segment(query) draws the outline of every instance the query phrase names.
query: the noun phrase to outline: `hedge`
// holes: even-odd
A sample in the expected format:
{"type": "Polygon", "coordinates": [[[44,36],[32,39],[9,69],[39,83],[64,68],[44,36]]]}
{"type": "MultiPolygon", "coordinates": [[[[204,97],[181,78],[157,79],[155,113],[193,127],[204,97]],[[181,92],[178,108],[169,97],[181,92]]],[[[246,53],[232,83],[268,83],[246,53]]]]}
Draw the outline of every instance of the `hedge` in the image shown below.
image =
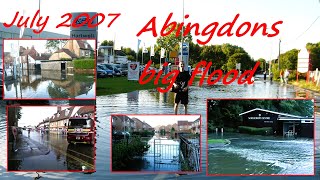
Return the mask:
{"type": "Polygon", "coordinates": [[[75,59],[77,60],[73,60],[74,68],[77,69],[94,69],[95,67],[95,63],[94,59],[75,59]]]}
{"type": "Polygon", "coordinates": [[[141,141],[140,138],[132,138],[128,144],[127,145],[126,141],[122,141],[118,143],[112,143],[112,170],[126,170],[127,166],[127,165],[134,157],[138,156],[142,157],[144,154],[150,147],[151,146],[146,143],[141,141]]]}
{"type": "Polygon", "coordinates": [[[244,133],[256,135],[271,135],[273,134],[273,130],[272,127],[267,127],[259,128],[244,126],[239,126],[238,128],[240,133],[244,133]]]}
{"type": "Polygon", "coordinates": [[[145,131],[136,132],[132,132],[132,135],[135,135],[143,137],[148,137],[152,136],[150,137],[154,136],[154,132],[145,130],[145,131]]]}

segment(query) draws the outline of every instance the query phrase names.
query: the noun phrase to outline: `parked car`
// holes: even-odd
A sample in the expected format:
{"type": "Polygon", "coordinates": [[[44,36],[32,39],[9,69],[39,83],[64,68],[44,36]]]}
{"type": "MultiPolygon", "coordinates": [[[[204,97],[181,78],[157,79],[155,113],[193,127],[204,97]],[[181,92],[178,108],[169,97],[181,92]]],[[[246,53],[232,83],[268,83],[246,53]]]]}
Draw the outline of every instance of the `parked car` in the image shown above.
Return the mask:
{"type": "Polygon", "coordinates": [[[119,69],[122,73],[123,76],[127,76],[128,72],[128,64],[115,64],[115,67],[119,69]]]}
{"type": "Polygon", "coordinates": [[[105,71],[106,70],[101,69],[98,65],[97,68],[97,78],[102,78],[107,77],[107,75],[105,71]]]}
{"type": "Polygon", "coordinates": [[[113,73],[113,75],[117,76],[121,76],[121,74],[122,74],[120,70],[111,64],[99,64],[102,65],[107,69],[113,70],[114,75],[113,73]]]}
{"type": "Polygon", "coordinates": [[[104,74],[107,76],[113,76],[114,75],[114,71],[109,69],[106,67],[102,65],[97,65],[97,73],[98,71],[98,67],[100,71],[104,71],[104,74]]]}

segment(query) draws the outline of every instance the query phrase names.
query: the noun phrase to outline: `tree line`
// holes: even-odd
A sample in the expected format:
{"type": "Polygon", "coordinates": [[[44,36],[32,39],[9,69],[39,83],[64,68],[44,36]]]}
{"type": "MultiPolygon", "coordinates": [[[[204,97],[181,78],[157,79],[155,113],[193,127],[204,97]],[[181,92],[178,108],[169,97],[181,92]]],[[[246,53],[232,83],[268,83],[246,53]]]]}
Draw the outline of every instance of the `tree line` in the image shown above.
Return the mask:
{"type": "MultiPolygon", "coordinates": [[[[183,41],[189,43],[189,64],[193,67],[202,60],[211,61],[214,69],[221,69],[225,71],[228,71],[232,69],[236,69],[236,63],[241,63],[241,71],[245,70],[252,69],[257,60],[260,62],[260,68],[256,71],[262,71],[269,70],[269,62],[271,62],[271,69],[270,69],[273,73],[275,75],[279,74],[278,62],[280,58],[280,69],[286,69],[294,71],[297,69],[297,65],[299,49],[293,49],[281,54],[278,59],[268,60],[261,58],[254,60],[242,47],[234,45],[227,43],[220,45],[207,45],[201,46],[192,42],[192,35],[189,33],[188,35],[183,37],[183,41]]],[[[172,33],[167,36],[163,37],[159,37],[156,42],[155,48],[155,56],[151,58],[155,64],[160,64],[160,53],[161,48],[166,49],[166,57],[170,58],[169,57],[170,52],[175,51],[179,51],[181,43],[181,34],[177,39],[176,34],[177,28],[172,33]]],[[[311,70],[315,70],[316,68],[320,67],[320,42],[316,43],[307,43],[306,46],[307,49],[310,53],[311,63],[311,70]]],[[[130,48],[126,47],[121,47],[122,51],[127,54],[129,60],[136,61],[136,52],[130,48]]],[[[150,59],[150,55],[151,54],[143,54],[144,64],[150,59]]],[[[101,45],[113,45],[113,41],[106,41],[101,42],[101,45]]],[[[138,54],[138,61],[142,60],[142,50],[140,47],[138,54]]],[[[148,49],[150,53],[150,46],[148,49]]],[[[164,59],[161,60],[163,62],[164,59]]]]}

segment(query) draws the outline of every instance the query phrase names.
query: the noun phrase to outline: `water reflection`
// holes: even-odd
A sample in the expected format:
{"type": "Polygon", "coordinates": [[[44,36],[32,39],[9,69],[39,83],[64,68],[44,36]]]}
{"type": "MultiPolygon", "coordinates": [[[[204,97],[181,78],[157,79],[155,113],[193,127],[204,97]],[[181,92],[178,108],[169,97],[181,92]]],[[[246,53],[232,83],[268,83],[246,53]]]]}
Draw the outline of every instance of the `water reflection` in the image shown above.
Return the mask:
{"type": "Polygon", "coordinates": [[[95,155],[94,147],[89,145],[81,145],[83,144],[72,145],[68,144],[67,140],[65,135],[49,134],[51,135],[40,135],[39,132],[31,132],[29,137],[27,131],[23,131],[23,132],[18,143],[18,150],[15,152],[9,152],[8,166],[8,170],[12,171],[23,170],[35,170],[44,171],[48,170],[50,171],[65,170],[82,171],[84,165],[87,171],[94,170],[94,159],[95,155]]]}
{"type": "MultiPolygon", "coordinates": [[[[110,115],[113,114],[173,114],[173,94],[168,92],[166,96],[155,91],[136,91],[131,99],[132,95],[127,93],[105,96],[101,96],[97,97],[97,115],[99,122],[96,124],[97,128],[97,147],[96,172],[89,175],[81,173],[51,173],[53,172],[40,173],[44,178],[59,179],[82,179],[86,178],[95,179],[181,179],[213,179],[206,176],[206,127],[206,98],[241,98],[245,97],[260,98],[281,98],[284,94],[282,88],[275,82],[269,85],[269,82],[264,84],[257,81],[255,87],[251,86],[246,87],[237,85],[223,86],[215,86],[201,87],[195,86],[191,87],[189,97],[190,102],[189,107],[189,114],[201,114],[202,120],[201,129],[202,133],[201,138],[201,144],[202,148],[201,159],[202,173],[179,176],[172,174],[131,174],[127,173],[123,174],[112,174],[110,167],[111,157],[110,159],[111,143],[110,136],[111,132],[110,115]]],[[[4,152],[0,158],[1,162],[0,173],[1,177],[13,179],[21,179],[21,177],[35,177],[36,173],[7,173],[5,168],[6,166],[6,130],[5,132],[6,123],[5,116],[0,116],[0,151],[4,152]]],[[[316,169],[316,177],[312,176],[271,177],[273,179],[280,180],[286,179],[291,180],[310,180],[319,179],[320,169],[320,136],[318,132],[320,132],[320,110],[316,116],[316,153],[315,157],[316,169]]],[[[297,97],[301,98],[305,98],[307,93],[309,98],[314,98],[319,99],[319,94],[288,85],[286,97],[291,98],[297,97]]],[[[247,180],[253,180],[258,179],[257,176],[234,177],[225,177],[214,177],[214,179],[247,180]]],[[[267,176],[268,177],[258,177],[263,180],[272,179],[267,176]]],[[[3,105],[1,109],[2,114],[5,114],[5,109],[3,105]]]]}
{"type": "Polygon", "coordinates": [[[151,171],[172,172],[176,172],[181,171],[180,161],[179,156],[179,141],[177,140],[168,139],[165,137],[159,137],[156,133],[156,135],[149,140],[148,141],[148,145],[151,146],[142,159],[142,163],[139,164],[142,166],[135,166],[138,167],[142,171],[151,171]]]}
{"type": "Polygon", "coordinates": [[[77,74],[75,73],[71,74],[67,73],[58,71],[23,71],[22,76],[14,81],[13,77],[5,77],[4,96],[6,98],[15,98],[19,99],[26,98],[40,99],[63,98],[70,98],[93,99],[95,96],[95,89],[94,74],[77,74]]]}

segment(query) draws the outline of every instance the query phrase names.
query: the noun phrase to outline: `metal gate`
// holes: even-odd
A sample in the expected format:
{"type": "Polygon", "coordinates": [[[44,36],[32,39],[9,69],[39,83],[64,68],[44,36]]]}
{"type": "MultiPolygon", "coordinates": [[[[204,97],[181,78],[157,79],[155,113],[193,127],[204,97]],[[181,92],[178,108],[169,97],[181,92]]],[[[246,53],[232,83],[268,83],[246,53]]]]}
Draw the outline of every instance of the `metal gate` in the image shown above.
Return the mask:
{"type": "Polygon", "coordinates": [[[149,141],[150,148],[144,157],[146,158],[149,163],[150,166],[153,166],[153,170],[156,171],[180,171],[180,167],[179,154],[180,152],[179,141],[170,140],[164,139],[153,139],[153,141],[149,141]]]}

